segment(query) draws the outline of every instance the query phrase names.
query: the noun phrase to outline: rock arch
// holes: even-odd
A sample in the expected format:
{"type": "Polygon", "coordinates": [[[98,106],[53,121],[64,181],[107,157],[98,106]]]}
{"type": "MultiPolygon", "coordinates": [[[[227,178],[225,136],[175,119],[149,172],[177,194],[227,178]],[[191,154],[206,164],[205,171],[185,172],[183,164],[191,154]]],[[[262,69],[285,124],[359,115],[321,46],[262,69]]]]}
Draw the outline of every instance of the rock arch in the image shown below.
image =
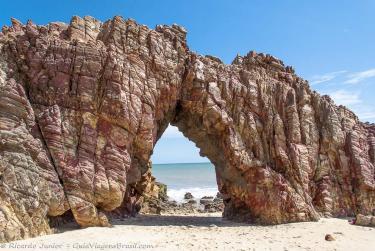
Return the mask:
{"type": "Polygon", "coordinates": [[[11,27],[3,27],[0,38],[0,242],[40,235],[51,231],[47,216],[58,216],[71,209],[76,221],[83,226],[106,225],[106,213],[120,207],[126,200],[126,187],[139,181],[149,168],[148,163],[154,146],[170,122],[174,124],[201,149],[201,153],[209,158],[215,166],[220,190],[225,196],[225,217],[246,221],[269,224],[314,220],[322,216],[343,216],[358,213],[371,213],[375,206],[375,181],[374,177],[375,125],[360,122],[354,113],[342,106],[336,106],[328,96],[321,96],[309,88],[307,81],[296,76],[293,69],[272,56],[251,52],[245,56],[237,56],[229,66],[212,56],[202,56],[190,51],[186,43],[186,32],[181,26],[159,26],[152,30],[129,19],[118,17],[103,23],[91,17],[73,17],[69,25],[56,22],[41,27],[29,21],[25,26],[13,18],[11,27]]]}

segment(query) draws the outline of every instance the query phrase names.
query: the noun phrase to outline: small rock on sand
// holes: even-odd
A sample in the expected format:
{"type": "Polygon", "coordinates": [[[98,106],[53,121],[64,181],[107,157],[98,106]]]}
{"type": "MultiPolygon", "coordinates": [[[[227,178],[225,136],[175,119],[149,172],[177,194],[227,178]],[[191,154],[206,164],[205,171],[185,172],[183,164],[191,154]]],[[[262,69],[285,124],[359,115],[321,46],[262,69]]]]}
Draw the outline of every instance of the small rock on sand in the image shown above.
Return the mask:
{"type": "Polygon", "coordinates": [[[325,240],[328,241],[333,241],[336,239],[330,234],[326,234],[325,236],[325,240]]]}

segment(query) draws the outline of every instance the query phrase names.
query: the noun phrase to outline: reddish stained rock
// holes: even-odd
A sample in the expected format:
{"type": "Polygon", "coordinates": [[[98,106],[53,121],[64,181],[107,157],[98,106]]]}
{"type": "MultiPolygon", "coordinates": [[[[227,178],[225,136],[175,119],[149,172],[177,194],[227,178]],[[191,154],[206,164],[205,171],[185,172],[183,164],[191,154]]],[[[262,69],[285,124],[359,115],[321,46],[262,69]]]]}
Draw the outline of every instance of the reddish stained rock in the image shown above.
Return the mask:
{"type": "Polygon", "coordinates": [[[9,241],[50,233],[48,217],[62,215],[70,209],[75,220],[82,226],[108,226],[106,213],[123,208],[130,203],[129,189],[135,187],[138,195],[144,192],[143,178],[150,170],[149,161],[153,148],[170,122],[199,147],[203,156],[207,156],[215,166],[218,186],[225,204],[224,217],[249,222],[268,224],[315,220],[322,216],[350,216],[358,213],[371,214],[375,207],[375,125],[360,122],[354,113],[342,106],[336,106],[328,96],[321,96],[310,89],[307,81],[296,76],[292,67],[284,66],[283,62],[269,55],[252,52],[245,56],[238,55],[229,66],[214,57],[198,55],[190,51],[186,43],[186,32],[182,27],[161,25],[154,30],[118,16],[104,23],[90,17],[73,17],[69,25],[57,22],[42,27],[29,22],[25,25],[13,19],[12,26],[3,28],[0,41],[0,241],[9,241]]]}

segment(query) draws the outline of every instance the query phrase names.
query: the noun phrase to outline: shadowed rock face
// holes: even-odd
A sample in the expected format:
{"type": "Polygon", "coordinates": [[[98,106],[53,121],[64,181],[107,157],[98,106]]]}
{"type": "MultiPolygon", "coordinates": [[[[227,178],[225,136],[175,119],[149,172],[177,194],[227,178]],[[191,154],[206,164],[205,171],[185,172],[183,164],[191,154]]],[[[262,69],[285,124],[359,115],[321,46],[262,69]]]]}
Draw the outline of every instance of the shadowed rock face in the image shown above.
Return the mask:
{"type": "Polygon", "coordinates": [[[224,197],[225,206],[224,217],[243,221],[270,224],[315,220],[322,216],[344,216],[358,213],[369,214],[375,207],[375,125],[361,123],[353,113],[344,107],[337,107],[328,96],[321,96],[310,89],[306,81],[296,76],[293,69],[272,56],[251,52],[243,57],[237,56],[231,65],[225,65],[216,57],[198,55],[188,49],[186,42],[186,32],[181,26],[157,26],[155,31],[119,16],[102,23],[90,17],[73,17],[70,24],[52,23],[40,27],[30,22],[24,25],[13,19],[11,27],[3,27],[0,38],[0,242],[35,236],[51,232],[48,217],[61,215],[71,210],[76,221],[82,226],[99,226],[108,224],[106,214],[128,203],[127,188],[136,185],[149,170],[149,160],[155,144],[170,122],[199,147],[203,156],[207,156],[215,166],[218,186],[224,197]]]}

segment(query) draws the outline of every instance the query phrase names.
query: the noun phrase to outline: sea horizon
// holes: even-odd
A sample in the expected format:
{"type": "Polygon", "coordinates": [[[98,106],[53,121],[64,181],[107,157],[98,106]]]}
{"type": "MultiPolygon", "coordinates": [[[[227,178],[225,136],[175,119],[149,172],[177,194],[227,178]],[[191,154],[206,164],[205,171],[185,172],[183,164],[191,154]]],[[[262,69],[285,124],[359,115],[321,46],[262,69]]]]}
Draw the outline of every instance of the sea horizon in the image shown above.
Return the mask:
{"type": "Polygon", "coordinates": [[[152,163],[152,165],[161,165],[176,164],[204,164],[208,163],[212,164],[213,163],[209,162],[205,161],[207,162],[178,162],[162,163],[152,163]]]}
{"type": "Polygon", "coordinates": [[[182,202],[184,198],[185,193],[189,192],[196,198],[200,198],[206,196],[215,196],[218,191],[214,166],[211,162],[196,162],[194,163],[174,163],[156,164],[152,164],[152,173],[158,183],[159,181],[167,186],[167,194],[171,200],[174,200],[178,202],[182,202]]]}

